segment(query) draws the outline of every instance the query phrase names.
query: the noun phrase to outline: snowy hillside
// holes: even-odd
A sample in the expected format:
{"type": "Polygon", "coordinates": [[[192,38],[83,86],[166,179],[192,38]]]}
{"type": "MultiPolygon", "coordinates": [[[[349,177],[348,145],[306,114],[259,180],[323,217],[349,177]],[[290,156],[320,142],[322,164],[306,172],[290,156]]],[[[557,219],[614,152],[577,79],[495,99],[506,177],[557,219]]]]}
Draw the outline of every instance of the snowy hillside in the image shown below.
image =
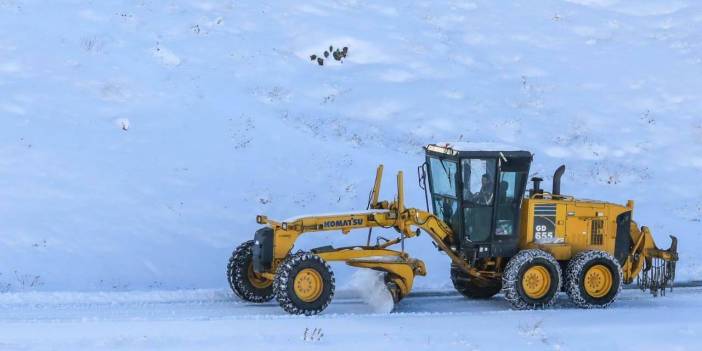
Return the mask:
{"type": "MultiPolygon", "coordinates": [[[[231,250],[256,231],[255,214],[281,219],[299,214],[364,209],[376,164],[385,163],[384,199],[394,196],[394,172],[405,170],[408,202],[421,208],[424,196],[416,186],[415,169],[422,160],[422,145],[441,140],[510,143],[535,152],[534,173],[549,179],[555,167],[565,162],[564,193],[616,202],[636,201],[635,220],[651,227],[661,247],[669,244],[667,233],[680,237],[679,280],[702,279],[702,82],[702,6],[695,1],[635,1],[600,0],[407,2],[350,0],[298,1],[0,1],[0,291],[45,290],[115,290],[225,287],[224,269],[231,250]],[[343,63],[327,58],[322,67],[309,58],[331,47],[349,49],[343,63]]],[[[448,283],[448,258],[437,253],[425,235],[407,244],[410,253],[427,261],[430,276],[416,279],[417,288],[442,287],[448,283]]],[[[307,235],[303,247],[364,241],[365,231],[344,237],[339,233],[307,235]]],[[[334,265],[339,286],[348,281],[349,269],[334,265]]]]}

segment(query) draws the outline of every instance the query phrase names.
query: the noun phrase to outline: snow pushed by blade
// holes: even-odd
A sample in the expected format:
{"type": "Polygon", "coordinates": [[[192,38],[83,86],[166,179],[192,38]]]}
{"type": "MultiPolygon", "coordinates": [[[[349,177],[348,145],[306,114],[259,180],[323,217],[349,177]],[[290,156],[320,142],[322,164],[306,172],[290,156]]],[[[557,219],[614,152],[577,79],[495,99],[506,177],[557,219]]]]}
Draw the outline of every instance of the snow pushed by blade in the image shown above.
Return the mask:
{"type": "Polygon", "coordinates": [[[393,311],[394,307],[393,297],[385,285],[385,273],[369,269],[361,269],[354,272],[349,283],[349,288],[357,292],[361,299],[376,313],[389,313],[393,311]]]}

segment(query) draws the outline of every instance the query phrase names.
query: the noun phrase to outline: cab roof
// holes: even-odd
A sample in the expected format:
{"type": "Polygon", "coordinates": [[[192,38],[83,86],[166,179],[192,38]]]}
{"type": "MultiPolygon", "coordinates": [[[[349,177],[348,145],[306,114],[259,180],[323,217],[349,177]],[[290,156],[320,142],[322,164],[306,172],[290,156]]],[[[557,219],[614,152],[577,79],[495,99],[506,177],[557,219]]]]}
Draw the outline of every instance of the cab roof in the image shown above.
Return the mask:
{"type": "Polygon", "coordinates": [[[500,153],[504,157],[519,157],[532,158],[532,153],[519,147],[496,143],[476,142],[462,142],[441,142],[427,145],[425,148],[428,154],[442,154],[450,156],[467,157],[501,157],[500,153]]]}

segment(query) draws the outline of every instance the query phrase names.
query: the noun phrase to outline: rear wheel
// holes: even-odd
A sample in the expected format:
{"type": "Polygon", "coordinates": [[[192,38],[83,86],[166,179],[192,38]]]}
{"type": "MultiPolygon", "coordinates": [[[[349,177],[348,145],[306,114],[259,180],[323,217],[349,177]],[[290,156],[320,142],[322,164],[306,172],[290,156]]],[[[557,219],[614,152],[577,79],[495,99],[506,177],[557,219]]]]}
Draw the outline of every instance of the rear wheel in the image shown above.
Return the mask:
{"type": "Polygon", "coordinates": [[[566,291],[573,303],[582,308],[604,308],[611,304],[616,299],[620,292],[622,287],[622,273],[621,268],[617,260],[607,252],[596,250],[582,252],[573,257],[568,265],[566,272],[567,281],[566,284],[566,291]]]}
{"type": "Polygon", "coordinates": [[[500,280],[496,280],[483,283],[484,282],[477,282],[459,268],[452,264],[450,274],[454,288],[465,297],[473,299],[488,299],[500,292],[502,285],[500,280]]]}
{"type": "Polygon", "coordinates": [[[227,276],[230,287],[235,294],[242,299],[251,302],[259,303],[268,301],[273,298],[273,281],[259,275],[253,270],[253,259],[252,248],[255,243],[251,240],[243,243],[234,250],[228,264],[227,271],[227,276]]]}
{"type": "Polygon", "coordinates": [[[537,309],[550,307],[556,300],[557,295],[561,288],[561,268],[553,256],[544,251],[536,249],[519,251],[508,263],[503,274],[502,284],[506,299],[517,309],[537,309]]]}
{"type": "Polygon", "coordinates": [[[288,257],[278,268],[274,282],[274,288],[275,296],[281,307],[289,313],[294,314],[314,315],[323,311],[330,303],[334,295],[335,283],[333,273],[328,264],[317,255],[306,252],[299,252],[288,257]]]}

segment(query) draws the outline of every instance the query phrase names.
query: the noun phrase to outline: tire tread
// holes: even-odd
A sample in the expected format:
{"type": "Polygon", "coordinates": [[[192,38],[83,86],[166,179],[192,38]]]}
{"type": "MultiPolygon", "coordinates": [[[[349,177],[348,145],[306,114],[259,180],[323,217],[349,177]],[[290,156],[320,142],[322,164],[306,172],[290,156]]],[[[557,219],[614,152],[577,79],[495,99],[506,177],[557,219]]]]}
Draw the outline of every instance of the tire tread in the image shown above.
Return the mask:
{"type": "Polygon", "coordinates": [[[548,308],[554,304],[561,289],[562,279],[562,275],[560,265],[552,255],[542,250],[536,249],[527,249],[519,252],[509,260],[502,277],[503,292],[507,301],[509,301],[514,308],[519,310],[548,308]],[[526,300],[526,296],[521,295],[517,286],[521,281],[519,274],[524,266],[529,264],[538,259],[542,259],[553,267],[557,275],[555,278],[557,286],[554,293],[546,301],[539,303],[531,303],[526,300]]]}
{"type": "Polygon", "coordinates": [[[591,309],[594,308],[606,308],[616,300],[622,289],[623,274],[621,268],[617,260],[607,252],[599,250],[589,250],[578,253],[571,259],[566,270],[566,284],[565,289],[568,296],[575,305],[581,308],[591,309]],[[615,273],[618,277],[615,277],[618,284],[616,293],[609,300],[602,303],[597,303],[590,301],[587,296],[584,296],[580,287],[580,279],[586,265],[596,259],[603,259],[609,261],[614,264],[617,269],[615,273]]]}
{"type": "Polygon", "coordinates": [[[333,272],[327,262],[318,256],[309,252],[300,251],[287,257],[278,267],[273,285],[273,290],[275,297],[279,304],[286,312],[297,315],[302,314],[309,316],[318,314],[328,307],[334,295],[335,285],[335,280],[333,272]],[[319,306],[315,308],[309,308],[298,304],[291,298],[288,286],[291,282],[291,274],[296,267],[307,261],[311,261],[320,268],[326,270],[329,274],[330,280],[324,283],[330,284],[330,290],[323,303],[319,306]]]}
{"type": "Polygon", "coordinates": [[[248,302],[261,303],[269,301],[274,297],[273,289],[269,288],[263,289],[253,289],[245,282],[248,278],[248,265],[253,256],[252,249],[254,244],[254,240],[249,240],[238,246],[233,252],[229,260],[227,267],[227,279],[232,290],[237,297],[248,302]]]}

